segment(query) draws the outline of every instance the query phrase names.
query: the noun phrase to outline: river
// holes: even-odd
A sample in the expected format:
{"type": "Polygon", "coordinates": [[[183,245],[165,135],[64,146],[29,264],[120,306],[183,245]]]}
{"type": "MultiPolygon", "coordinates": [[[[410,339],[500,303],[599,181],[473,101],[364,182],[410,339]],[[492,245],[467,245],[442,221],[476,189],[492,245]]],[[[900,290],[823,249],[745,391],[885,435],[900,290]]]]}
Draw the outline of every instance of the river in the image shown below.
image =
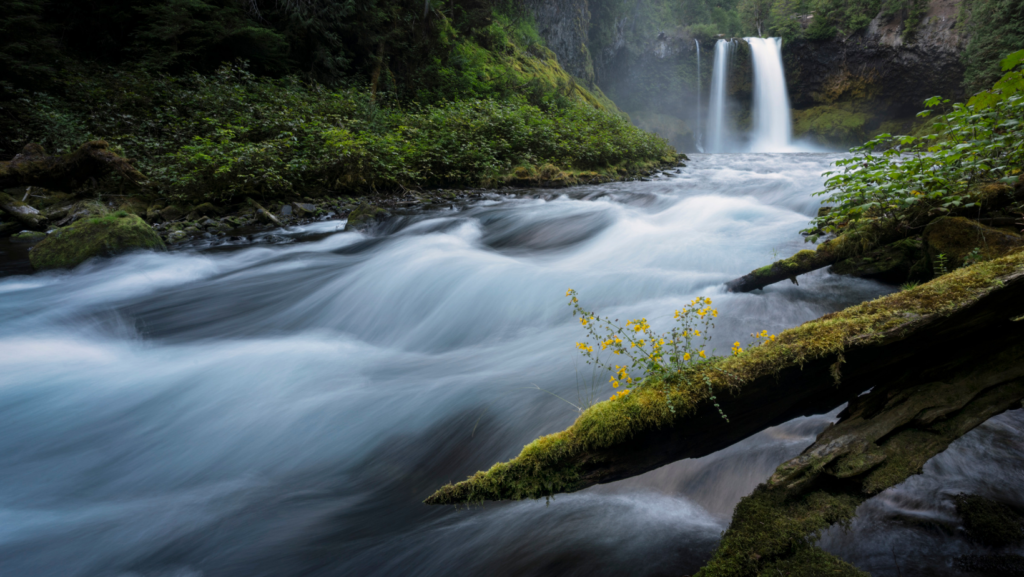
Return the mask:
{"type": "MultiPolygon", "coordinates": [[[[0,574],[7,576],[187,577],[313,575],[679,575],[695,571],[712,551],[736,503],[785,459],[797,455],[836,414],[807,417],[774,427],[714,455],[678,462],[642,476],[543,501],[491,504],[459,510],[420,504],[435,488],[512,457],[532,439],[570,426],[582,401],[611,394],[602,374],[598,393],[590,394],[591,375],[575,353],[574,342],[584,337],[563,296],[572,286],[588,308],[622,317],[646,316],[656,328],[668,326],[673,308],[699,295],[710,296],[721,313],[713,346],[726,355],[732,342],[764,328],[773,333],[895,289],[874,282],[818,272],[750,294],[722,294],[721,283],[805,247],[798,232],[816,212],[821,179],[834,154],[697,155],[678,172],[650,180],[490,197],[464,206],[398,215],[369,233],[344,232],[341,220],[290,228],[251,246],[134,254],[92,261],[72,271],[0,277],[0,574]]],[[[851,532],[829,531],[822,545],[881,575],[915,575],[912,555],[965,544],[953,531],[929,531],[900,520],[920,517],[939,527],[955,522],[947,505],[921,498],[982,487],[997,493],[1024,470],[1021,410],[994,419],[930,462],[925,474],[866,503],[851,532]],[[1005,458],[980,468],[969,465],[1001,446],[1005,458]]]]}

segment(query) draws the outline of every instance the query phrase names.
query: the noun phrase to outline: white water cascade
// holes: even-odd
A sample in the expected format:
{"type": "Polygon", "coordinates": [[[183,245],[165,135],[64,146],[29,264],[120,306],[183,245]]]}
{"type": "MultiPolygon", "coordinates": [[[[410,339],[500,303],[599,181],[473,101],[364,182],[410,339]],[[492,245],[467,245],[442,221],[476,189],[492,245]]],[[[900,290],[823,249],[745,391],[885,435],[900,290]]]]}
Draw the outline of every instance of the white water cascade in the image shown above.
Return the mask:
{"type": "Polygon", "coordinates": [[[701,94],[702,93],[701,78],[701,64],[699,40],[695,39],[697,62],[697,108],[696,125],[695,138],[696,146],[699,152],[705,152],[703,144],[702,119],[701,94]]]}
{"type": "Polygon", "coordinates": [[[752,118],[751,152],[783,152],[789,150],[792,130],[790,108],[781,54],[781,38],[757,38],[749,37],[745,39],[751,48],[754,76],[754,88],[752,118]]]}
{"type": "Polygon", "coordinates": [[[725,152],[731,140],[729,127],[727,121],[727,105],[726,101],[727,85],[727,78],[732,57],[735,50],[736,42],[732,40],[719,39],[715,45],[709,108],[708,129],[708,144],[707,151],[715,153],[725,152]]]}

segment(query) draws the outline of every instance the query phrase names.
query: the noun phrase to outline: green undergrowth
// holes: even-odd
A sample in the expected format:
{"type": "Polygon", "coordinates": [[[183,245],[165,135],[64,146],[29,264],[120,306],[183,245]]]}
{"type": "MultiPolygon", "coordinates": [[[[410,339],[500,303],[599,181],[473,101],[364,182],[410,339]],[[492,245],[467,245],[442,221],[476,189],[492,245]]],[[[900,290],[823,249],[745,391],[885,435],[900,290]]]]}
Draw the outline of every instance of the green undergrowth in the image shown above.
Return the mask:
{"type": "MultiPolygon", "coordinates": [[[[93,73],[68,78],[79,87],[73,95],[19,93],[16,104],[21,120],[14,128],[20,141],[38,141],[52,153],[72,150],[83,142],[103,138],[119,153],[132,159],[160,194],[177,200],[226,201],[251,196],[269,200],[297,191],[326,190],[351,194],[419,187],[454,186],[492,186],[510,178],[515,167],[551,164],[567,171],[604,171],[675,162],[677,154],[663,139],[639,130],[601,98],[571,82],[554,60],[531,57],[521,63],[523,77],[566,81],[563,85],[542,83],[536,98],[514,93],[504,98],[471,98],[428,105],[395,102],[359,89],[330,89],[293,78],[275,79],[256,77],[240,66],[224,66],[213,75],[176,78],[121,71],[103,77],[93,73]]],[[[509,78],[502,69],[490,72],[496,78],[509,78]]]]}
{"type": "Polygon", "coordinates": [[[678,419],[684,419],[716,393],[721,397],[723,391],[739,391],[745,384],[762,377],[769,377],[788,367],[798,367],[813,360],[840,354],[854,341],[863,342],[884,338],[886,333],[907,325],[924,316],[949,314],[1002,285],[1000,277],[1024,270],[1024,251],[959,269],[928,283],[854,306],[782,332],[774,341],[727,358],[718,358],[689,370],[667,387],[657,385],[641,387],[628,396],[596,404],[584,411],[574,424],[564,431],[542,437],[526,446],[518,457],[506,463],[500,463],[461,482],[443,487],[426,501],[434,504],[545,497],[560,492],[570,492],[582,488],[579,467],[589,454],[628,441],[640,432],[670,426],[678,419]],[[708,381],[712,383],[711,389],[703,384],[708,381]]]}

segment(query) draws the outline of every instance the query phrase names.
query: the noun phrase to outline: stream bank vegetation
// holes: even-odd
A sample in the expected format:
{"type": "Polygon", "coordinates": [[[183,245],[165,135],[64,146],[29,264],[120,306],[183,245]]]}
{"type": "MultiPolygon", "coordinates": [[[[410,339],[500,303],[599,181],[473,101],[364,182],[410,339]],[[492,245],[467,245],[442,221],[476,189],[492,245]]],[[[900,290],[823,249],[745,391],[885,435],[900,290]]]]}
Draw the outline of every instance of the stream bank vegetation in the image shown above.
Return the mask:
{"type": "MultiPolygon", "coordinates": [[[[538,34],[528,10],[513,0],[407,0],[398,2],[337,0],[180,0],[144,3],[108,0],[88,8],[62,0],[41,2],[15,2],[0,19],[0,151],[5,157],[66,159],[86,143],[131,167],[131,179],[124,170],[99,170],[60,185],[3,167],[8,195],[43,216],[31,228],[39,230],[64,219],[69,205],[95,200],[109,212],[122,208],[162,227],[161,234],[172,243],[202,232],[220,235],[245,225],[279,225],[293,218],[343,214],[379,195],[396,195],[411,203],[436,196],[430,190],[524,186],[564,186],[637,177],[679,163],[680,155],[661,138],[636,128],[597,87],[566,74],[538,34]]],[[[18,232],[3,222],[16,215],[0,215],[0,231],[18,232]]]]}

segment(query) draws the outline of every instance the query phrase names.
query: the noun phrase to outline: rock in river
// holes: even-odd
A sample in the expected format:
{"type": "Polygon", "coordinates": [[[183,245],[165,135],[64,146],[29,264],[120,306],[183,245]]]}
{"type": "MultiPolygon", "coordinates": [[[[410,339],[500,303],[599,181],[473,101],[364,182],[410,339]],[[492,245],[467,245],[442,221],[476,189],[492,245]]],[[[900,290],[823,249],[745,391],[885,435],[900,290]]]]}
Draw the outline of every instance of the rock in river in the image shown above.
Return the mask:
{"type": "Polygon", "coordinates": [[[94,256],[109,256],[135,249],[166,250],[164,243],[156,232],[140,218],[122,211],[118,211],[107,216],[82,219],[70,226],[59,229],[50,234],[30,251],[30,261],[36,269],[71,268],[94,256]]]}

